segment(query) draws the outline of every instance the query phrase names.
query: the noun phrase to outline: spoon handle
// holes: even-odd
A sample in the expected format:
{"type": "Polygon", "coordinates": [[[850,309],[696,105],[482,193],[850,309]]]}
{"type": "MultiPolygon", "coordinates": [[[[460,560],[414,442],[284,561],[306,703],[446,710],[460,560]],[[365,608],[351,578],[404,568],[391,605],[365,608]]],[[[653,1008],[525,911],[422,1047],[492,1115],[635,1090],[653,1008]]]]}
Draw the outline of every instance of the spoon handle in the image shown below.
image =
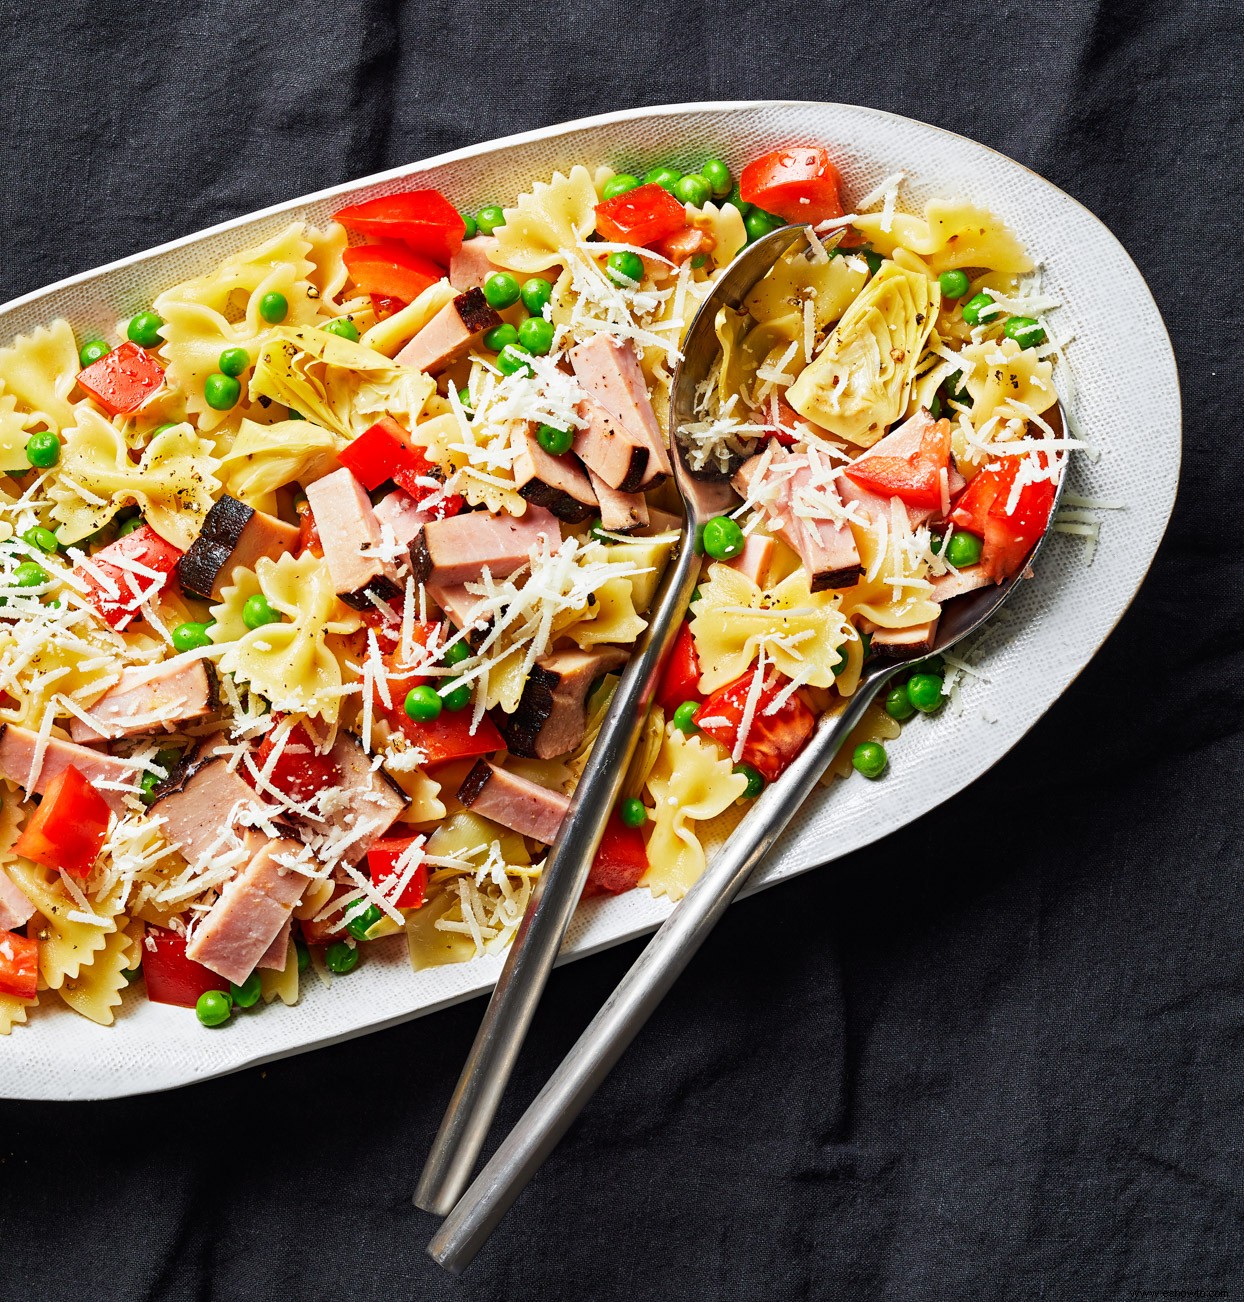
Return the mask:
{"type": "Polygon", "coordinates": [[[718,855],[662,925],[431,1241],[427,1253],[453,1275],[464,1270],[674,983],[723,913],[797,811],[889,675],[883,672],[863,681],[842,714],[822,716],[814,735],[777,784],[770,785],[718,855]]]}
{"type": "Polygon", "coordinates": [[[624,671],[585,770],[510,949],[476,1037],[425,1164],[414,1200],[421,1209],[444,1215],[455,1205],[471,1176],[585,884],[609,816],[615,806],[649,706],[696,581],[699,563],[688,532],[657,593],[656,608],[639,648],[624,671]]]}

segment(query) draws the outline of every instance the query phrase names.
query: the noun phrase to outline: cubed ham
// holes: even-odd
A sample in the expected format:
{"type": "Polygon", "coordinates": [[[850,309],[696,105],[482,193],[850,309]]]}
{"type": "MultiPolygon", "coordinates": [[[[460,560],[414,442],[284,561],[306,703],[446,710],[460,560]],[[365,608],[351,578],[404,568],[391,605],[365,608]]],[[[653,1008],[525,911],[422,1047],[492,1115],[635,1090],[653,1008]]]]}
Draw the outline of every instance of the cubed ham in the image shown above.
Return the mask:
{"type": "Polygon", "coordinates": [[[255,967],[279,972],[283,972],[287,964],[289,955],[289,945],[292,926],[292,919],[287,917],[281,929],[269,947],[258,961],[255,967]]]}
{"type": "Polygon", "coordinates": [[[481,758],[473,767],[457,792],[458,800],[473,811],[502,825],[545,844],[552,844],[569,808],[570,798],[481,758]]]}
{"type": "Polygon", "coordinates": [[[12,931],[25,924],[35,914],[35,907],[17,884],[13,882],[4,868],[0,867],[0,931],[12,931]]]}
{"type": "MultiPolygon", "coordinates": [[[[924,437],[936,423],[928,409],[922,409],[858,456],[856,463],[878,456],[906,458],[919,453],[924,437]]],[[[840,473],[835,481],[844,502],[855,502],[870,524],[889,517],[891,499],[876,494],[856,484],[845,473],[840,473]]],[[[938,508],[916,507],[904,504],[910,527],[917,528],[940,516],[942,512],[938,508]]],[[[966,482],[951,460],[947,475],[947,501],[951,500],[961,492],[966,482]]]]}
{"type": "Polygon", "coordinates": [[[474,512],[429,522],[413,540],[410,550],[412,569],[417,581],[451,587],[470,581],[478,583],[485,568],[495,580],[505,578],[529,561],[531,550],[546,541],[553,550],[560,544],[561,536],[556,517],[538,506],[530,506],[523,516],[474,512]]]}
{"type": "Polygon", "coordinates": [[[632,493],[622,492],[605,484],[589,467],[587,473],[598,502],[602,527],[612,532],[625,532],[646,526],[649,522],[649,510],[645,496],[638,492],[632,493]]]}
{"type": "Polygon", "coordinates": [[[576,429],[572,446],[574,452],[593,475],[615,490],[626,493],[635,493],[645,481],[651,453],[645,442],[617,419],[598,402],[589,398],[580,404],[578,410],[582,424],[576,429]]]}
{"type": "Polygon", "coordinates": [[[319,818],[305,822],[308,843],[313,850],[334,862],[357,863],[405,810],[410,800],[381,768],[375,768],[356,737],[342,731],[328,754],[337,772],[334,787],[317,798],[321,814],[319,818]]]}
{"type": "Polygon", "coordinates": [[[515,712],[497,721],[510,752],[519,756],[550,759],[572,751],[582,740],[586,731],[585,697],[595,679],[626,662],[629,653],[621,647],[599,646],[587,651],[573,649],[556,651],[537,660],[530,674],[515,712]]]}
{"type": "Polygon", "coordinates": [[[97,727],[75,716],[68,725],[75,742],[90,743],[161,731],[173,731],[180,725],[209,715],[218,705],[216,676],[210,662],[191,652],[152,665],[136,666],[123,670],[117,683],[87,710],[97,727]]]}
{"type": "Polygon", "coordinates": [[[161,830],[165,839],[179,850],[188,862],[195,863],[216,852],[242,827],[241,816],[248,811],[263,807],[263,802],[239,771],[230,771],[225,755],[212,755],[212,743],[208,742],[200,749],[199,756],[189,755],[157,789],[151,808],[152,816],[163,820],[161,830]]]}
{"type": "Polygon", "coordinates": [[[649,520],[646,526],[641,527],[638,532],[640,536],[653,536],[672,532],[681,534],[686,520],[681,516],[650,505],[648,509],[649,520]]]}
{"type": "Polygon", "coordinates": [[[933,649],[936,640],[937,620],[906,628],[898,629],[875,628],[871,635],[872,653],[885,658],[903,658],[908,656],[925,654],[933,649]]]}
{"type": "Polygon", "coordinates": [[[16,725],[0,725],[0,774],[24,788],[28,794],[42,794],[50,782],[69,766],[77,768],[116,813],[123,812],[125,793],[139,793],[138,774],[129,762],[66,740],[49,738],[43,753],[41,765],[31,781],[31,768],[38,750],[39,734],[16,725]]]}
{"type": "Polygon", "coordinates": [[[454,585],[442,585],[430,582],[424,585],[428,596],[452,623],[460,630],[472,627],[476,621],[476,613],[483,602],[483,598],[469,592],[464,584],[454,585]]]}
{"type": "Polygon", "coordinates": [[[660,239],[648,246],[653,252],[679,265],[692,258],[710,253],[716,248],[716,240],[712,233],[699,227],[688,225],[681,230],[660,239]]]}
{"type": "Polygon", "coordinates": [[[501,324],[501,318],[487,302],[481,288],[471,288],[456,297],[429,320],[405,345],[397,355],[396,362],[430,373],[442,371],[462,358],[480,334],[501,324]]]}
{"type": "Polygon", "coordinates": [[[231,583],[235,569],[253,569],[259,559],[265,557],[275,560],[282,554],[297,550],[300,532],[297,527],[225,495],[214,504],[205,519],[198,536],[178,564],[178,579],[185,592],[204,599],[220,600],[225,586],[231,583]]]}
{"type": "Polygon", "coordinates": [[[580,385],[603,407],[637,444],[647,448],[650,455],[644,481],[636,487],[652,488],[672,472],[669,453],[650,401],[648,390],[634,349],[630,342],[602,333],[570,349],[569,358],[580,385]]]}
{"type": "Polygon", "coordinates": [[[932,590],[929,596],[932,601],[942,603],[978,590],[989,585],[992,581],[979,564],[956,572],[951,572],[931,578],[932,590]]]}
{"type": "Polygon", "coordinates": [[[598,509],[598,502],[585,470],[575,457],[569,454],[558,456],[549,453],[540,446],[531,427],[526,427],[520,437],[512,469],[519,493],[526,500],[550,511],[560,519],[570,523],[579,523],[595,514],[598,509]]]}
{"type": "MultiPolygon", "coordinates": [[[[490,274],[506,269],[497,262],[498,241],[496,236],[479,235],[472,239],[464,241],[459,252],[452,257],[449,268],[449,279],[455,290],[464,291],[474,288],[481,289],[490,274]]],[[[538,273],[543,278],[554,284],[563,269],[559,266],[554,266],[538,273]]]]}
{"type": "Polygon", "coordinates": [[[394,561],[377,553],[383,538],[380,525],[366,493],[349,469],[343,468],[307,486],[306,493],[335,589],[343,602],[357,609],[370,609],[374,604],[371,597],[388,602],[402,596],[394,561]]]}
{"type": "Polygon", "coordinates": [[[402,489],[395,489],[379,501],[374,508],[375,516],[382,527],[387,526],[391,529],[397,542],[407,547],[427,523],[436,517],[426,512],[416,499],[402,489]]]}
{"type": "Polygon", "coordinates": [[[253,833],[248,839],[248,848],[253,845],[255,851],[246,866],[225,886],[218,900],[192,931],[185,955],[238,986],[250,976],[287,924],[311,878],[281,860],[295,859],[302,851],[297,842],[284,838],[268,841],[253,833]]]}
{"type": "Polygon", "coordinates": [[[725,563],[745,575],[762,588],[766,586],[777,546],[772,538],[758,533],[753,533],[747,537],[743,551],[737,556],[725,563]]]}

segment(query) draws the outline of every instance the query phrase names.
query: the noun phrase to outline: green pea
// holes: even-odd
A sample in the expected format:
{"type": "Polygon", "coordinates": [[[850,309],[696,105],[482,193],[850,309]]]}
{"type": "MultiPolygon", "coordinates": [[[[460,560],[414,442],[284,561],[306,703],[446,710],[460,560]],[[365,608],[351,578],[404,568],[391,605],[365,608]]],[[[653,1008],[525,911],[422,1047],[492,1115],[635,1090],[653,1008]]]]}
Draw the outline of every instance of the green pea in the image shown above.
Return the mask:
{"type": "Polygon", "coordinates": [[[215,1027],[225,1024],[231,1018],[233,1003],[231,996],[225,992],[210,990],[200,995],[196,1003],[196,1014],[200,1022],[206,1027],[215,1027]]]}
{"type": "Polygon", "coordinates": [[[963,320],[970,325],[975,326],[996,316],[1000,311],[991,296],[983,291],[976,294],[962,305],[961,312],[963,320]]]}
{"type": "Polygon", "coordinates": [[[647,820],[647,811],[641,799],[632,797],[622,801],[619,807],[619,816],[623,824],[628,827],[635,828],[642,827],[647,820]]]}
{"type": "Polygon", "coordinates": [[[545,355],[551,350],[555,332],[552,323],[536,316],[530,316],[518,326],[518,342],[534,355],[545,355]]]}
{"type": "Polygon", "coordinates": [[[904,685],[890,690],[885,699],[884,707],[887,714],[897,721],[903,722],[911,718],[916,712],[904,685]]]}
{"type": "Polygon", "coordinates": [[[368,931],[384,916],[380,908],[373,904],[363,912],[346,924],[346,931],[358,941],[365,941],[368,931]]]}
{"type": "Polygon", "coordinates": [[[155,773],[145,772],[140,780],[141,799],[144,804],[151,804],[155,797],[155,793],[162,780],[155,773]]]}
{"type": "Polygon", "coordinates": [[[673,193],[681,202],[698,207],[703,206],[713,194],[711,183],[703,176],[693,173],[682,176],[674,187],[673,193]]]}
{"type": "Polygon", "coordinates": [[[472,702],[472,690],[470,685],[466,683],[458,683],[452,690],[441,697],[443,707],[451,712],[459,712],[469,706],[472,702]]]}
{"type": "Polygon", "coordinates": [[[494,272],[487,276],[483,288],[484,295],[489,305],[498,310],[510,307],[519,300],[521,292],[519,283],[515,277],[507,272],[494,272]]]}
{"type": "Polygon", "coordinates": [[[673,193],[678,182],[681,178],[681,173],[669,166],[656,166],[645,173],[642,179],[642,184],[657,184],[671,193],[673,193]]]}
{"type": "Polygon", "coordinates": [[[718,516],[705,523],[703,534],[703,549],[706,555],[716,560],[726,560],[736,557],[744,550],[746,539],[741,527],[734,520],[727,516],[718,516]]]}
{"type": "Polygon", "coordinates": [[[876,275],[880,269],[884,259],[881,254],[868,247],[856,250],[858,255],[863,257],[867,265],[870,275],[876,275]]]}
{"type": "Polygon", "coordinates": [[[733,181],[729,168],[721,159],[710,158],[699,168],[699,174],[708,181],[714,198],[723,199],[731,193],[733,181]]]}
{"type": "Polygon", "coordinates": [[[852,757],[853,767],[865,777],[871,779],[879,778],[887,767],[888,759],[884,746],[876,742],[864,742],[855,747],[852,757]]]}
{"type": "Polygon", "coordinates": [[[305,417],[298,411],[292,408],[287,408],[287,419],[299,421],[305,420],[305,417]]]}
{"type": "Polygon", "coordinates": [[[204,382],[204,397],[209,407],[220,412],[232,409],[237,403],[241,395],[241,387],[239,379],[217,372],[209,375],[204,382]]]}
{"type": "Polygon", "coordinates": [[[54,532],[44,527],[35,526],[22,533],[22,539],[29,545],[35,547],[46,553],[55,553],[59,547],[59,542],[54,532]]]}
{"type": "Polygon", "coordinates": [[[974,534],[967,532],[956,531],[951,537],[943,552],[944,559],[956,569],[974,565],[980,561],[982,552],[982,539],[974,534]]]}
{"type": "Polygon", "coordinates": [[[460,213],[465,228],[463,237],[464,241],[475,238],[479,232],[479,228],[475,219],[471,214],[465,213],[460,213]]]}
{"type": "Polygon", "coordinates": [[[573,432],[542,423],[537,430],[537,441],[543,450],[554,456],[561,456],[570,451],[573,443],[573,432]]]}
{"type": "Polygon", "coordinates": [[[309,948],[302,939],[295,939],[296,960],[299,974],[304,973],[310,965],[311,957],[309,948]]]}
{"type": "Polygon", "coordinates": [[[525,374],[533,374],[533,369],[530,364],[530,352],[519,343],[512,343],[505,346],[498,355],[497,362],[498,369],[505,375],[525,374]]]}
{"type": "Polygon", "coordinates": [[[907,693],[912,705],[922,713],[934,713],[941,707],[943,700],[942,691],[943,681],[940,676],[930,673],[920,673],[912,676],[906,686],[907,693]]]}
{"type": "Polygon", "coordinates": [[[516,326],[508,323],[487,330],[482,337],[483,345],[490,351],[499,353],[507,346],[518,342],[518,331],[516,326]]]}
{"type": "Polygon", "coordinates": [[[1037,347],[1046,342],[1047,334],[1036,319],[1017,315],[1009,318],[1003,328],[1004,336],[1017,342],[1022,349],[1037,347]]]}
{"type": "Polygon", "coordinates": [[[287,317],[289,306],[286,296],[278,291],[270,291],[262,296],[258,306],[259,314],[264,321],[270,324],[279,324],[287,317]]]}
{"type": "Polygon", "coordinates": [[[695,701],[685,701],[675,709],[672,721],[675,727],[684,733],[690,734],[699,731],[693,717],[699,708],[699,703],[695,701]]]}
{"type": "Polygon", "coordinates": [[[178,422],[164,422],[153,429],[151,436],[153,438],[171,429],[177,428],[178,422]]]}
{"type": "Polygon", "coordinates": [[[544,308],[551,302],[552,286],[548,280],[541,277],[532,277],[523,283],[520,293],[522,303],[527,312],[534,317],[543,317],[544,308]]]}
{"type": "Polygon", "coordinates": [[[411,689],[406,696],[404,707],[406,714],[413,720],[421,722],[430,722],[438,718],[442,711],[442,700],[435,689],[426,685],[420,685],[411,689]]]}
{"type": "Polygon", "coordinates": [[[347,317],[340,317],[330,321],[322,327],[324,331],[351,342],[359,342],[359,332],[354,322],[347,317]]]}
{"type": "Polygon", "coordinates": [[[943,676],[945,671],[945,659],[940,655],[932,655],[910,666],[911,674],[928,674],[943,676]]]}
{"type": "Polygon", "coordinates": [[[464,385],[457,390],[459,401],[465,411],[469,414],[473,414],[473,401],[468,386],[464,385]]]}
{"type": "Polygon", "coordinates": [[[751,765],[744,763],[734,765],[732,770],[734,774],[743,775],[746,779],[746,786],[742,794],[745,799],[755,799],[763,790],[767,782],[763,775],[751,765]]]}
{"type": "Polygon", "coordinates": [[[611,254],[607,259],[606,270],[609,277],[615,283],[630,288],[642,281],[644,274],[644,264],[639,254],[629,251],[621,251],[611,254]]]}
{"type": "Polygon", "coordinates": [[[786,224],[782,218],[765,212],[757,208],[753,208],[744,218],[744,224],[749,244],[754,242],[780,228],[786,224]]]}
{"type": "Polygon", "coordinates": [[[471,653],[470,648],[465,640],[460,640],[447,645],[441,657],[442,661],[449,666],[455,666],[470,658],[471,653]]]}
{"type": "Polygon", "coordinates": [[[120,523],[117,529],[117,536],[122,537],[134,532],[143,527],[144,522],[141,516],[131,518],[120,523]]]}
{"type": "Polygon", "coordinates": [[[253,1007],[259,1000],[262,994],[261,978],[258,972],[252,972],[241,985],[231,983],[230,992],[234,1005],[239,1008],[246,1009],[253,1007]]]}
{"type": "Polygon", "coordinates": [[[693,590],[689,602],[689,607],[696,604],[700,600],[702,595],[700,586],[698,584],[693,590]]]}
{"type": "Polygon", "coordinates": [[[725,202],[736,207],[745,219],[754,209],[754,205],[742,199],[740,188],[737,181],[732,187],[725,202]]]}
{"type": "Polygon", "coordinates": [[[847,668],[848,659],[845,648],[838,648],[838,658],[832,666],[832,673],[836,678],[847,668]]]}
{"type": "Polygon", "coordinates": [[[344,975],[350,973],[358,966],[361,956],[360,949],[344,941],[338,941],[328,946],[325,952],[325,963],[329,971],[337,975],[344,975]]]}
{"type": "Polygon", "coordinates": [[[92,340],[85,343],[79,351],[80,366],[84,369],[92,365],[112,351],[111,346],[101,340],[92,340]]]}
{"type": "Polygon", "coordinates": [[[249,366],[250,360],[248,351],[241,347],[233,347],[222,351],[218,360],[219,371],[226,376],[233,377],[241,376],[249,366]]]}
{"type": "Polygon", "coordinates": [[[706,254],[698,254],[691,257],[690,264],[692,268],[698,270],[705,266],[708,262],[708,258],[706,254]]]}
{"type": "Polygon", "coordinates": [[[49,581],[48,573],[37,562],[27,561],[18,565],[13,572],[11,580],[12,585],[22,588],[32,588],[42,586],[49,581]]]}
{"type": "Polygon", "coordinates": [[[247,628],[253,630],[275,622],[280,622],[282,618],[281,614],[272,608],[266,596],[262,593],[255,593],[244,602],[242,614],[243,622],[247,628]]]}
{"type": "Polygon", "coordinates": [[[609,200],[635,189],[641,184],[640,179],[632,174],[620,173],[607,180],[602,189],[603,200],[609,200]]]}
{"type": "Polygon", "coordinates": [[[47,469],[56,465],[60,459],[61,442],[57,434],[48,430],[34,432],[28,440],[26,446],[26,458],[34,468],[47,469]]]}
{"type": "Polygon", "coordinates": [[[209,635],[209,625],[204,622],[185,622],[173,628],[171,636],[174,649],[179,652],[186,652],[211,645],[211,639],[209,635]]]}
{"type": "Polygon", "coordinates": [[[163,342],[161,331],[165,323],[156,312],[148,310],[140,312],[131,318],[127,327],[127,336],[129,340],[145,348],[156,348],[163,342]]]}
{"type": "Polygon", "coordinates": [[[122,974],[127,984],[135,984],[143,975],[141,963],[131,968],[124,970],[122,974]]]}
{"type": "Polygon", "coordinates": [[[934,420],[940,419],[942,412],[942,402],[939,394],[934,394],[929,406],[930,413],[934,420]]]}
{"type": "Polygon", "coordinates": [[[960,298],[967,292],[970,284],[968,276],[964,271],[957,269],[942,272],[938,278],[941,293],[947,298],[960,298]]]}
{"type": "Polygon", "coordinates": [[[490,205],[482,208],[476,213],[476,223],[479,232],[485,235],[490,235],[498,228],[505,225],[505,217],[502,208],[498,205],[490,205]]]}

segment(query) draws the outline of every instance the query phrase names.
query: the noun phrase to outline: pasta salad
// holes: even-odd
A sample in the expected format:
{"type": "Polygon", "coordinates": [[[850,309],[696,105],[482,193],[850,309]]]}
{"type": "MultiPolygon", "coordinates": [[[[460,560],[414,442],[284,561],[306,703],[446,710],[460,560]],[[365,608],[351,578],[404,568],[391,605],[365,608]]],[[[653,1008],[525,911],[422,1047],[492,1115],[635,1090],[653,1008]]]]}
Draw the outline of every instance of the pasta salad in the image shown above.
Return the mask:
{"type": "MultiPolygon", "coordinates": [[[[1057,354],[1026,251],[995,216],[959,198],[903,212],[896,176],[846,210],[842,180],[825,148],[793,145],[731,168],[714,158],[688,174],[660,164],[642,174],[579,166],[468,216],[435,190],[397,191],[342,208],[322,229],[300,220],[141,305],[104,340],[57,319],[0,349],[0,1034],[50,1000],[106,1026],[130,996],[191,1008],[210,1027],[262,1002],[294,1003],[309,973],[347,975],[382,938],[403,935],[416,970],[501,949],[513,936],[683,527],[671,473],[670,389],[684,332],[725,267],[748,243],[789,222],[806,232],[740,308],[717,315],[720,355],[676,447],[695,473],[732,484],[738,503],[693,539],[703,570],[589,879],[589,895],[640,889],[680,898],[754,797],[800,752],[819,716],[855,692],[866,659],[929,651],[944,602],[1017,573],[1049,519],[1065,439],[1051,422],[1057,354]]],[[[946,667],[935,656],[916,665],[858,727],[837,767],[878,779],[903,722],[943,705],[946,667]]]]}

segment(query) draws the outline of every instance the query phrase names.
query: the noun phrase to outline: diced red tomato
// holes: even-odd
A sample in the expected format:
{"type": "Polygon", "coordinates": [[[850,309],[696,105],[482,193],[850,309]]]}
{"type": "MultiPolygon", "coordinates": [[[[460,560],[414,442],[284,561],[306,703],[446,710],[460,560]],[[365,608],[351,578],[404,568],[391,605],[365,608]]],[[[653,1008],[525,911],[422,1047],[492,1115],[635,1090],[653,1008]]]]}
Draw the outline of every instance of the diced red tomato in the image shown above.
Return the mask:
{"type": "Polygon", "coordinates": [[[386,713],[391,723],[396,724],[410,741],[423,752],[428,766],[466,758],[476,758],[494,753],[504,747],[504,740],[487,714],[482,718],[474,734],[469,730],[473,711],[469,708],[458,711],[444,710],[436,720],[423,722],[410,719],[404,711],[404,694],[394,693],[394,710],[386,713]]]}
{"type": "Polygon", "coordinates": [[[38,808],[21,833],[14,847],[17,854],[54,870],[62,870],[78,879],[87,877],[103,846],[109,824],[111,811],[106,801],[77,768],[69,765],[48,784],[38,808]]]}
{"type": "Polygon", "coordinates": [[[335,219],[348,229],[379,240],[402,242],[416,252],[447,268],[451,258],[460,250],[465,233],[465,222],[453,205],[435,190],[421,190],[384,196],[344,208],[335,214],[335,219]]]}
{"type": "Polygon", "coordinates": [[[323,548],[317,525],[309,504],[305,498],[299,501],[297,508],[299,523],[299,538],[297,552],[299,557],[308,552],[315,557],[323,557],[323,548]]]}
{"type": "MultiPolygon", "coordinates": [[[[398,862],[412,845],[425,839],[420,835],[400,836],[391,833],[373,843],[367,854],[368,868],[372,883],[387,895],[395,878],[399,876],[398,862]]],[[[424,902],[428,876],[427,863],[420,862],[394,902],[398,909],[418,909],[424,902]]]]}
{"type": "Polygon", "coordinates": [[[689,700],[698,701],[702,699],[698,686],[701,671],[689,621],[684,621],[680,629],[665,667],[656,695],[656,700],[663,708],[667,717],[671,716],[682,703],[689,700]]]}
{"type": "Polygon", "coordinates": [[[583,894],[585,898],[603,894],[618,894],[636,887],[648,867],[646,847],[640,828],[626,827],[615,812],[609,816],[601,843],[591,867],[583,894]]]}
{"type": "Polygon", "coordinates": [[[76,383],[110,414],[128,414],[140,408],[163,384],[165,371],[153,353],[130,341],[127,341],[78,373],[76,383]]]}
{"type": "MultiPolygon", "coordinates": [[[[796,691],[774,715],[765,712],[786,683],[780,675],[772,674],[761,689],[741,756],[742,762],[751,765],[768,781],[774,781],[796,756],[815,728],[816,716],[796,691]]],[[[697,726],[733,754],[749,691],[756,672],[754,669],[732,683],[718,690],[702,704],[694,717],[697,726]],[[724,718],[725,723],[704,722],[724,718]]]]}
{"type": "Polygon", "coordinates": [[[958,499],[949,519],[955,526],[981,537],[983,543],[981,561],[982,570],[991,580],[1000,581],[1018,572],[1048,525],[1057,486],[1048,479],[1027,483],[1020,488],[1014,511],[1007,512],[1007,508],[1022,457],[1006,457],[979,471],[958,499]]]}
{"type": "Polygon", "coordinates": [[[80,563],[74,568],[85,587],[85,596],[112,628],[123,631],[141,612],[141,604],[156,597],[163,591],[183,554],[146,524],[96,552],[88,564],[80,563]],[[126,566],[142,566],[144,571],[154,571],[161,577],[155,578],[126,566]]]}
{"type": "Polygon", "coordinates": [[[657,254],[680,266],[689,259],[711,253],[716,246],[716,239],[710,232],[693,226],[688,226],[670,235],[650,243],[649,247],[657,254]]]}
{"type": "Polygon", "coordinates": [[[170,931],[149,927],[141,952],[143,973],[148,998],[154,1002],[190,1008],[194,1007],[201,995],[209,991],[229,991],[228,981],[186,956],[186,938],[170,931]]]}
{"type": "Polygon", "coordinates": [[[458,514],[465,508],[465,500],[458,494],[441,495],[439,469],[429,460],[423,447],[413,440],[409,432],[395,419],[386,415],[351,442],[339,455],[340,461],[347,466],[366,489],[372,492],[390,478],[419,503],[436,498],[426,512],[433,518],[441,519],[458,514]]]}
{"type": "Polygon", "coordinates": [[[383,320],[394,315],[409,304],[399,299],[377,294],[371,294],[371,299],[377,320],[383,320]]]}
{"type": "Polygon", "coordinates": [[[784,218],[789,222],[816,223],[843,215],[840,174],[823,148],[800,146],[774,150],[754,160],[743,169],[738,182],[743,200],[784,218]]]}
{"type": "MultiPolygon", "coordinates": [[[[271,785],[290,799],[304,804],[313,799],[321,792],[337,784],[340,777],[339,767],[330,754],[317,753],[314,741],[301,722],[290,729],[285,743],[267,779],[271,785]]],[[[255,758],[256,766],[263,772],[275,748],[275,727],[260,741],[255,758]]]]}
{"type": "Polygon", "coordinates": [[[455,516],[465,510],[466,502],[460,494],[442,492],[440,488],[430,486],[426,481],[430,479],[441,479],[435,466],[425,459],[424,468],[418,470],[402,469],[395,471],[393,478],[395,483],[419,503],[428,517],[439,520],[455,516]]]}
{"type": "Polygon", "coordinates": [[[941,472],[948,469],[951,446],[951,428],[948,420],[938,420],[924,435],[919,450],[908,457],[880,456],[865,457],[847,467],[843,473],[861,487],[882,497],[897,497],[908,505],[924,508],[937,508],[941,502],[941,472]]]}
{"type": "Polygon", "coordinates": [[[410,302],[429,286],[441,279],[444,273],[441,267],[403,245],[391,242],[347,247],[342,254],[343,260],[356,286],[366,294],[410,302]]]}
{"type": "Polygon", "coordinates": [[[0,931],[0,994],[14,996],[24,999],[35,999],[38,987],[38,943],[35,939],[24,937],[13,932],[0,931]]]}
{"type": "Polygon", "coordinates": [[[674,196],[653,182],[595,205],[596,228],[603,240],[645,246],[683,229],[687,225],[685,208],[674,196]]]}
{"type": "MultiPolygon", "coordinates": [[[[798,427],[799,423],[808,424],[784,399],[779,397],[776,401],[777,424],[768,426],[768,437],[774,440],[784,447],[793,447],[797,441],[796,436],[790,431],[798,427]]],[[[762,408],[762,414],[768,414],[769,409],[767,405],[762,408]]]]}

